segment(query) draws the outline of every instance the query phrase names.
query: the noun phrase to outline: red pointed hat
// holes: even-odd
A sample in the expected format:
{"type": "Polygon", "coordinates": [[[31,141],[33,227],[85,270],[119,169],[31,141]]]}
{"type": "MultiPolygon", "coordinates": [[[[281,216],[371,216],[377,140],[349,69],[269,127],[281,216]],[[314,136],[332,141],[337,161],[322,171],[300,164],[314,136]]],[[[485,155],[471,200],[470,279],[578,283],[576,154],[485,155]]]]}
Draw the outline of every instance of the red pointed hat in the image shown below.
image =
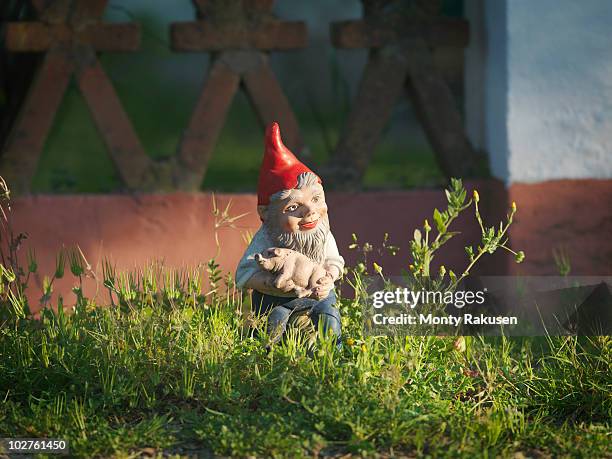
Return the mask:
{"type": "MultiPolygon", "coordinates": [[[[306,172],[314,173],[307,166],[300,162],[290,150],[283,144],[278,123],[274,122],[266,127],[265,138],[265,151],[260,171],[257,191],[258,193],[258,205],[268,205],[273,194],[283,190],[294,189],[297,184],[297,179],[300,174],[306,172]]],[[[318,182],[321,183],[320,177],[318,182]]]]}

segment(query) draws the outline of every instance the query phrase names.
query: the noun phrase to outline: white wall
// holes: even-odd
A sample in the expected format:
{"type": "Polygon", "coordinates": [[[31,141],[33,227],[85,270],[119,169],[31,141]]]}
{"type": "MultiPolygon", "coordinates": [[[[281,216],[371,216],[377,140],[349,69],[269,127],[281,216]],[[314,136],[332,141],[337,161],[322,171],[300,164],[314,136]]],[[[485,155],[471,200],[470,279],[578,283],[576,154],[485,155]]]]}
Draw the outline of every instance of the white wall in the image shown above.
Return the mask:
{"type": "Polygon", "coordinates": [[[476,146],[480,146],[489,153],[493,175],[507,182],[534,182],[563,178],[612,178],[612,0],[466,0],[466,15],[485,32],[473,34],[474,41],[466,53],[466,109],[468,133],[476,146]],[[482,81],[479,91],[473,81],[482,81]]]}

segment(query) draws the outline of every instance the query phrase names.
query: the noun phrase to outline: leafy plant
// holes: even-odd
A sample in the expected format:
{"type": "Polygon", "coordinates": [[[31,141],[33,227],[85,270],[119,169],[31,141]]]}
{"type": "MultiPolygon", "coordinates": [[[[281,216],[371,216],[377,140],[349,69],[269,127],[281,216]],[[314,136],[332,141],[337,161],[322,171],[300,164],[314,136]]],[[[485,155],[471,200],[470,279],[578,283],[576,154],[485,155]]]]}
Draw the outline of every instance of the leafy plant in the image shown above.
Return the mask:
{"type": "Polygon", "coordinates": [[[512,203],[505,222],[500,222],[498,227],[484,225],[479,208],[479,192],[474,189],[472,199],[466,202],[467,193],[460,179],[451,179],[451,188],[444,190],[448,204],[446,210],[441,211],[436,208],[433,213],[433,219],[436,234],[433,238],[432,228],[426,218],[423,227],[424,235],[419,229],[415,229],[413,239],[410,244],[411,261],[410,268],[414,282],[418,288],[440,288],[444,286],[449,290],[454,290],[463,279],[468,276],[473,268],[483,255],[495,253],[500,248],[513,254],[517,263],[521,263],[525,256],[523,251],[515,251],[509,247],[507,233],[517,209],[516,204],[512,203]],[[474,204],[474,214],[481,230],[481,240],[475,249],[472,245],[464,247],[468,257],[468,264],[458,276],[453,270],[448,270],[449,283],[443,283],[447,271],[445,266],[441,266],[437,279],[431,279],[431,264],[438,250],[459,232],[450,230],[451,224],[464,212],[474,204]]]}
{"type": "MultiPolygon", "coordinates": [[[[505,222],[500,222],[498,227],[489,227],[484,224],[479,208],[479,194],[475,189],[472,198],[467,201],[467,193],[460,179],[451,179],[451,187],[445,191],[448,207],[444,210],[434,209],[432,219],[435,229],[425,219],[422,229],[415,229],[410,244],[410,256],[409,269],[404,280],[413,291],[426,290],[436,292],[446,292],[455,290],[461,281],[468,276],[478,261],[486,254],[492,254],[501,249],[510,252],[518,263],[522,262],[525,256],[523,251],[515,251],[509,247],[507,233],[517,209],[516,204],[512,203],[505,222]],[[452,225],[461,213],[469,209],[473,204],[474,214],[481,230],[481,239],[475,249],[472,245],[464,247],[468,258],[467,266],[457,275],[454,270],[441,265],[437,274],[431,273],[431,265],[439,250],[451,239],[461,233],[451,230],[452,225]]],[[[348,249],[361,252],[361,261],[354,267],[347,270],[347,281],[355,293],[351,308],[346,311],[352,315],[358,314],[353,309],[362,309],[364,304],[368,304],[368,290],[374,280],[367,277],[373,275],[381,278],[384,289],[392,290],[396,287],[390,278],[386,277],[382,266],[375,262],[370,265],[370,257],[373,252],[381,257],[384,253],[395,255],[401,250],[396,246],[389,243],[389,235],[385,234],[381,247],[376,249],[368,242],[360,243],[354,233],[353,240],[348,249]]]]}

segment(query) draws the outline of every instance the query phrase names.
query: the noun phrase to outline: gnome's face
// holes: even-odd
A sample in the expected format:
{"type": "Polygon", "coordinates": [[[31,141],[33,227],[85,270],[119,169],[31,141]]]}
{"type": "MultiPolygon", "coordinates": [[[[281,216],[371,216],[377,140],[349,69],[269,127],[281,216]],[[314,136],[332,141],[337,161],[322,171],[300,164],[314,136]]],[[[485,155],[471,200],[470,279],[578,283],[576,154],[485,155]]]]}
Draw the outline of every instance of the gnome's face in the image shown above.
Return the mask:
{"type": "MultiPolygon", "coordinates": [[[[325,245],[329,228],[329,221],[323,188],[320,184],[315,182],[290,190],[285,190],[274,196],[269,205],[258,207],[266,231],[276,246],[289,248],[304,254],[317,263],[321,263],[324,259],[325,245]]],[[[314,174],[311,173],[310,182],[313,182],[314,174]]]]}
{"type": "Polygon", "coordinates": [[[275,226],[283,232],[289,232],[293,233],[304,232],[313,232],[317,229],[318,225],[325,222],[327,218],[327,208],[323,188],[318,182],[317,184],[300,189],[291,190],[288,194],[289,196],[274,203],[269,206],[268,218],[276,219],[275,226]]]}

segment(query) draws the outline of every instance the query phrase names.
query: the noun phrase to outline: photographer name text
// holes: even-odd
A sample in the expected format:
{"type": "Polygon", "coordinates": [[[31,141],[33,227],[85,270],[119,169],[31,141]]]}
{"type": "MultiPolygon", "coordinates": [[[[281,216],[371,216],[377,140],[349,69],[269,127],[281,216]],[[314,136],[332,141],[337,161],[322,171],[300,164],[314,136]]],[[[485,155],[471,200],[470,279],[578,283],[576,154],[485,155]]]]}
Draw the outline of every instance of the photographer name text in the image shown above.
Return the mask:
{"type": "Polygon", "coordinates": [[[387,316],[381,313],[373,314],[372,321],[377,325],[448,325],[457,327],[462,324],[469,325],[518,325],[518,320],[516,316],[488,316],[481,314],[470,314],[466,313],[461,316],[436,316],[432,314],[411,314],[405,313],[387,316]]]}

